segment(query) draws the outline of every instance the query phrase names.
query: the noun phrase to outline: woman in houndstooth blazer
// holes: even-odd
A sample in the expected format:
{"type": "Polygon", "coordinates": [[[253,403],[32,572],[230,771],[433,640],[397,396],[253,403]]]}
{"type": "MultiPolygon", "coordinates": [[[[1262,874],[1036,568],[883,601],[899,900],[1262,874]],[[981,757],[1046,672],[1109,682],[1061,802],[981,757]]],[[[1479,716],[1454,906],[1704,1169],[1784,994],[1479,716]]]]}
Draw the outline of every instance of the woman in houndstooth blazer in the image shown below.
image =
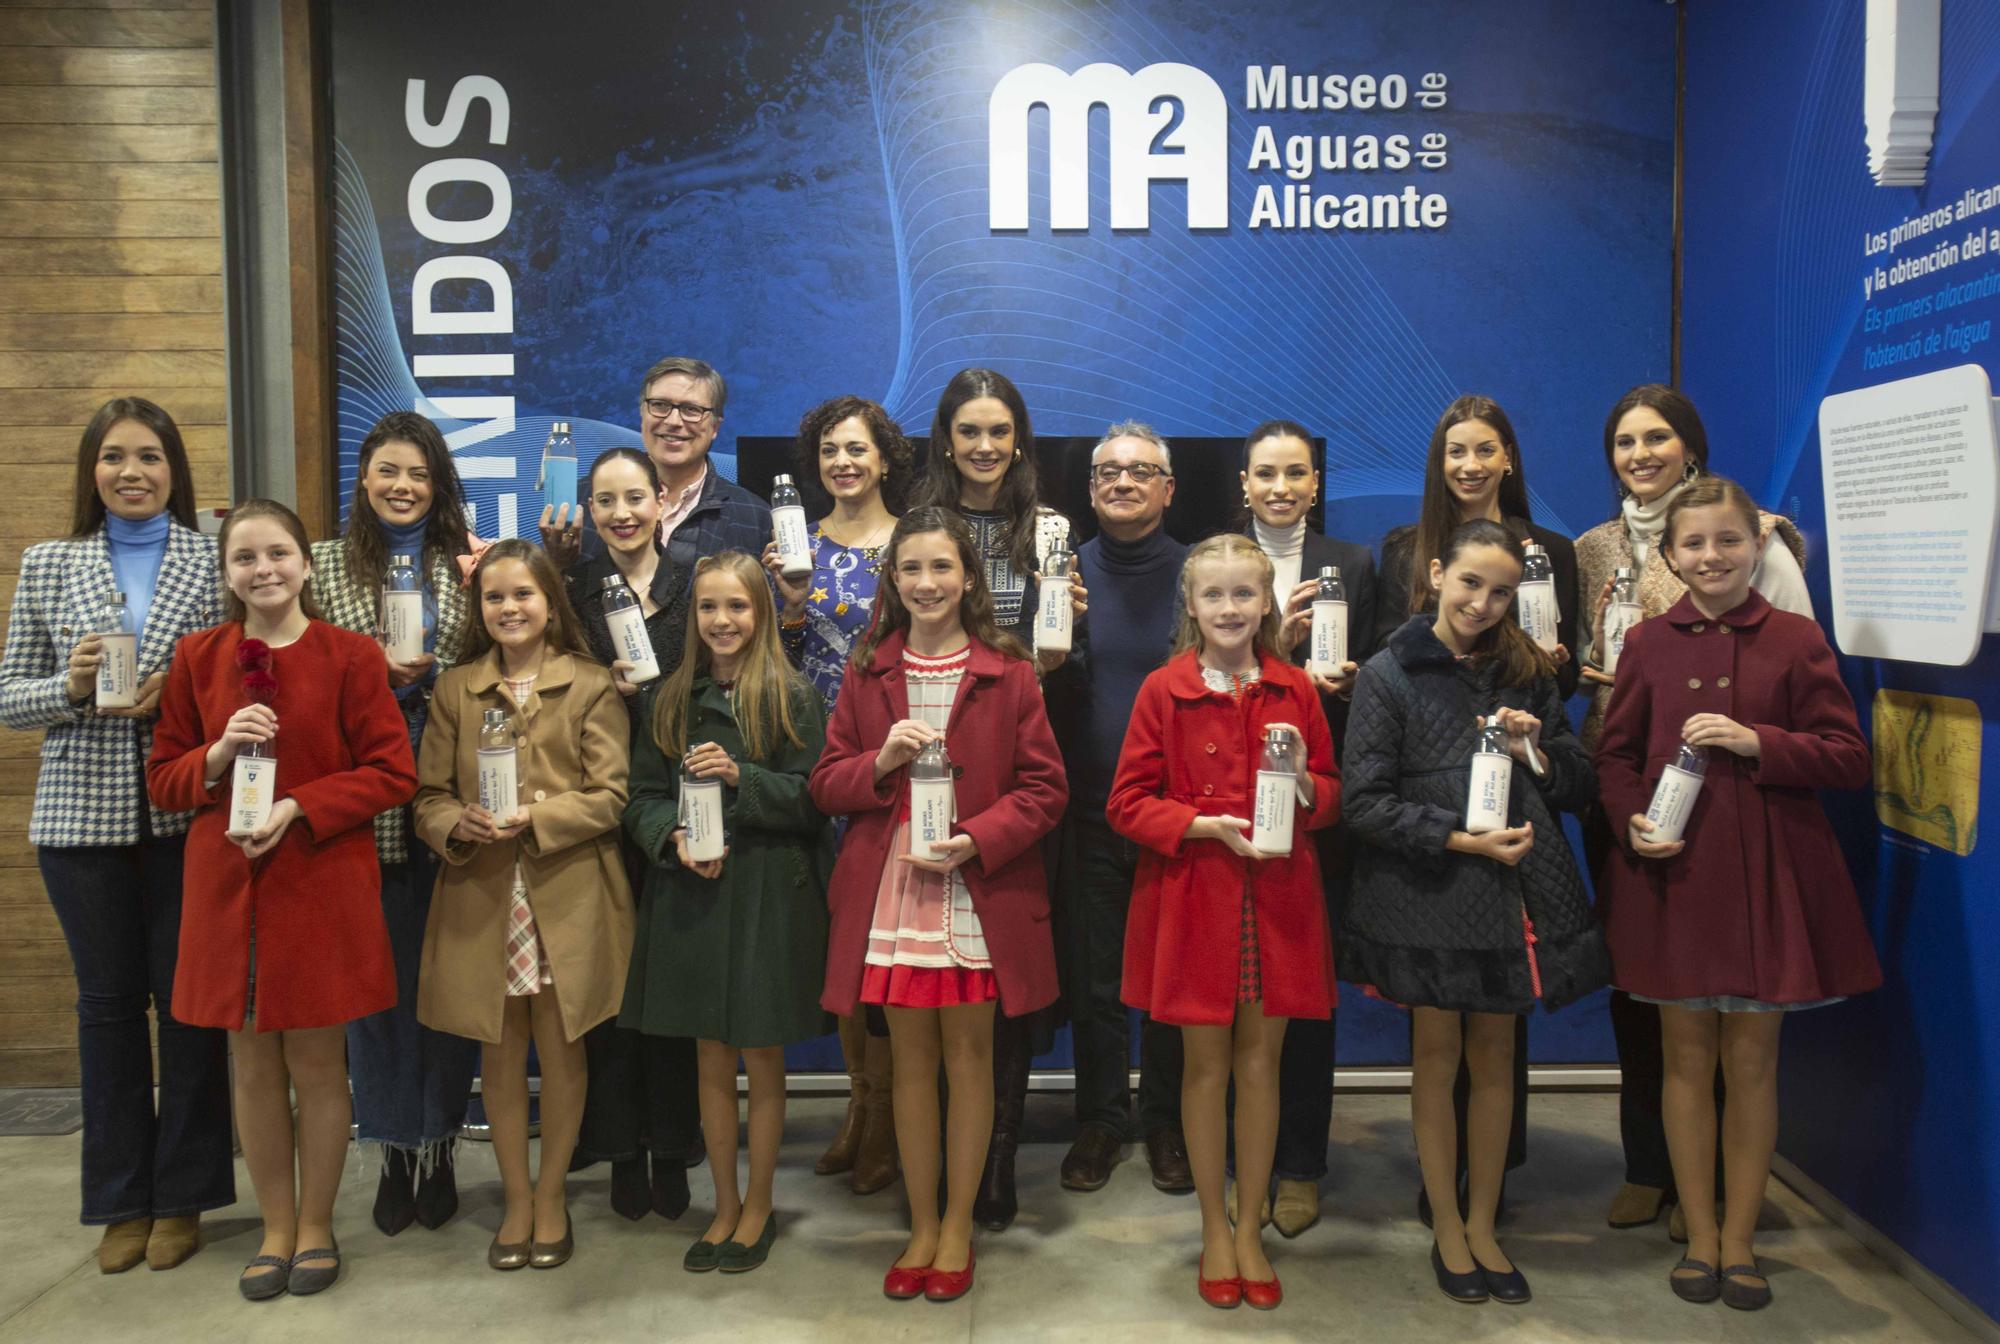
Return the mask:
{"type": "Polygon", "coordinates": [[[144,1258],[157,1270],[178,1264],[199,1246],[199,1213],[234,1202],[225,1039],[220,1031],[183,1025],[170,1012],[181,913],[183,848],[191,816],[149,806],[142,777],[167,666],[179,637],[218,620],[214,546],[195,527],[194,493],[181,434],[164,409],[140,398],[107,401],[91,420],[79,443],[70,534],[27,548],[13,599],[0,671],[0,723],[46,734],[28,834],[75,967],[83,1100],[82,1223],[106,1227],[97,1255],[103,1273],[127,1270],[144,1258]],[[112,591],[123,591],[138,634],[139,705],[127,710],[94,709],[103,606],[112,591]],[[148,1002],[158,1019],[159,1090],[155,1103],[148,1002]]]}

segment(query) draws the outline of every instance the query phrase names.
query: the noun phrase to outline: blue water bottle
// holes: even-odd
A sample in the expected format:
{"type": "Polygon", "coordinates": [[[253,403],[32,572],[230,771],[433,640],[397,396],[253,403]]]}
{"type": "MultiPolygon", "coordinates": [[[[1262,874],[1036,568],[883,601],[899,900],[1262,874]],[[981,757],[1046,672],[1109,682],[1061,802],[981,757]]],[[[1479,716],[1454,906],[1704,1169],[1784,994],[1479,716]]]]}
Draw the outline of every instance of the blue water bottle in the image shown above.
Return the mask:
{"type": "Polygon", "coordinates": [[[554,421],[543,453],[538,483],[545,505],[556,510],[567,504],[569,508],[568,517],[573,520],[579,516],[577,490],[577,469],[576,450],[568,421],[554,421]]]}

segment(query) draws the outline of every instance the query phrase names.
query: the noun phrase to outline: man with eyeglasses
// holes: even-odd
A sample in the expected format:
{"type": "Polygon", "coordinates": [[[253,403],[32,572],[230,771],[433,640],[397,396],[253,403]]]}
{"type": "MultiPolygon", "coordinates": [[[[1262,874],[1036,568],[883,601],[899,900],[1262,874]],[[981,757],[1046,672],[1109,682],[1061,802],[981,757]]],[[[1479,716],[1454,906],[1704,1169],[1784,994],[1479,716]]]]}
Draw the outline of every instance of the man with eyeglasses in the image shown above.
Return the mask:
{"type": "MultiPolygon", "coordinates": [[[[1181,605],[1180,574],[1188,548],[1167,535],[1162,520],[1174,492],[1169,444],[1149,426],[1130,421],[1111,426],[1091,454],[1090,500],[1100,531],[1078,549],[1078,571],[1092,599],[1087,623],[1079,625],[1071,657],[1045,683],[1046,700],[1066,761],[1071,789],[1060,865],[1063,980],[1072,1021],[1079,1134],[1061,1165],[1061,1184],[1071,1190],[1095,1190],[1105,1185],[1131,1128],[1128,1076],[1129,1018],[1120,996],[1126,917],[1138,856],[1137,846],[1110,830],[1104,810],[1140,683],[1167,658],[1181,605]]],[[[1193,1186],[1180,1120],[1182,1053],[1179,1030],[1142,1019],[1138,1119],[1155,1187],[1182,1193],[1193,1186]]]]}
{"type": "MultiPolygon", "coordinates": [[[[645,375],[640,405],[641,439],[661,479],[663,510],[659,529],[674,579],[683,586],[691,582],[695,559],[734,547],[757,557],[772,534],[770,507],[752,492],[722,478],[707,459],[723,418],[727,391],[723,377],[705,361],[684,357],[666,357],[657,362],[645,375]]],[[[594,529],[586,528],[582,507],[575,518],[559,519],[545,511],[540,526],[543,545],[557,564],[565,569],[578,558],[602,555],[604,546],[594,529]]]]}

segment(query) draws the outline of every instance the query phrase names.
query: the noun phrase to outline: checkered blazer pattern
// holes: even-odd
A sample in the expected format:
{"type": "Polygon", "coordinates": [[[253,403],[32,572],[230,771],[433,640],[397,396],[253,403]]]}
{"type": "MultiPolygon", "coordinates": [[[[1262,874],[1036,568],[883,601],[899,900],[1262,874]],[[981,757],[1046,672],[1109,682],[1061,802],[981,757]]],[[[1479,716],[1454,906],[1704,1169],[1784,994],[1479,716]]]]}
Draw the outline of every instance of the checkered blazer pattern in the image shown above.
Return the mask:
{"type": "MultiPolygon", "coordinates": [[[[145,798],[143,768],[152,746],[153,721],[96,716],[88,704],[80,711],[70,706],[65,689],[69,651],[100,619],[103,601],[117,587],[102,527],[87,537],[43,542],[26,549],[11,608],[4,655],[0,657],[0,723],[19,730],[47,729],[29,828],[30,843],[51,846],[116,846],[140,841],[139,808],[149,806],[151,834],[167,837],[187,832],[192,814],[154,809],[145,798]]],[[[213,539],[173,522],[137,653],[140,680],[166,669],[181,636],[219,623],[220,584],[213,539]]]]}
{"type": "MultiPolygon", "coordinates": [[[[380,591],[364,590],[349,570],[344,539],[336,538],[311,544],[312,573],[309,587],[329,624],[374,638],[379,624],[380,591]]],[[[439,674],[463,659],[467,635],[468,605],[456,563],[450,556],[434,555],[427,580],[437,600],[438,618],[434,651],[439,674]]],[[[378,858],[383,863],[400,863],[410,858],[408,808],[400,805],[375,817],[374,827],[378,858]]]]}

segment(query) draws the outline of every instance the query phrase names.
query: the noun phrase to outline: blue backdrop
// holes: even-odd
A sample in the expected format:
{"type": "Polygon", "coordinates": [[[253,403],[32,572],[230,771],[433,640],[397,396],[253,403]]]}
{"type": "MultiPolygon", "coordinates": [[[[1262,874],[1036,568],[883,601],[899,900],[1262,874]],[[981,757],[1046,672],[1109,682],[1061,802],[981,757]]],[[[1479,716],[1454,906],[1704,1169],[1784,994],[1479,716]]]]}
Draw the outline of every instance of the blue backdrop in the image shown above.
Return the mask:
{"type": "MultiPolygon", "coordinates": [[[[1945,3],[1940,111],[1928,185],[1921,189],[1874,187],[1862,138],[1864,0],[1693,0],[1689,15],[1683,384],[1702,408],[1718,465],[1800,522],[1815,550],[1808,572],[1817,610],[1830,619],[1816,416],[1824,395],[1976,360],[2000,381],[1993,344],[1913,361],[1881,373],[1861,369],[1865,311],[1862,278],[1887,258],[1863,258],[1863,236],[2000,182],[2000,7],[1945,3]]],[[[2000,983],[1986,969],[2000,934],[1991,855],[1960,857],[1879,828],[1867,795],[1827,797],[1867,900],[1886,974],[1884,989],[1787,1025],[1782,1153],[1993,1316],[2000,1309],[2000,983]]],[[[1999,749],[2000,665],[1990,638],[1966,669],[1842,658],[1865,728],[1878,687],[1967,697],[1981,709],[1981,793],[1999,749]]],[[[1990,271],[1991,257],[1877,295],[1876,308],[1990,271]]],[[[2000,297],[1955,308],[1950,320],[1980,322],[2000,317],[2000,297]]]]}
{"type": "MultiPolygon", "coordinates": [[[[1437,412],[1464,391],[1494,395],[1515,420],[1538,520],[1576,534],[1608,515],[1613,500],[1598,441],[1603,411],[1622,389],[1668,372],[1673,67],[1672,10],[1654,2],[1513,4],[1501,23],[1454,0],[1328,5],[1252,0],[1222,10],[1191,0],[1104,5],[1045,0],[566,6],[559,22],[527,0],[462,5],[347,0],[332,8],[338,398],[345,496],[359,438],[382,412],[417,406],[445,423],[486,535],[525,529],[539,510],[534,470],[551,418],[573,420],[583,461],[634,433],[640,373],[667,352],[707,357],[731,382],[717,460],[730,472],[735,434],[790,434],[805,409],[838,392],[872,396],[918,433],[951,372],[977,362],[1016,378],[1042,431],[1085,435],[1132,415],[1173,434],[1230,436],[1282,414],[1328,437],[1329,530],[1367,542],[1413,515],[1418,471],[1437,412]],[[988,99],[1006,73],[1039,61],[1067,73],[1094,62],[1191,65],[1214,81],[1226,110],[1227,228],[1192,229],[1182,185],[1154,184],[1148,228],[1112,229],[1107,204],[1115,112],[1089,112],[1089,228],[1050,228],[1050,112],[1030,114],[1028,228],[996,231],[989,218],[988,99]],[[1446,198],[1442,227],[1276,229],[1257,221],[1258,190],[1298,186],[1322,197],[1414,192],[1446,198]],[[1282,64],[1298,75],[1401,77],[1410,94],[1400,110],[1252,110],[1247,71],[1282,64]],[[1443,139],[1442,167],[1320,169],[1295,180],[1257,155],[1263,127],[1282,155],[1292,137],[1443,139]],[[1429,74],[1444,77],[1444,106],[1417,105],[1429,74]]],[[[1404,1057],[1401,1017],[1350,994],[1341,1057],[1351,1063],[1404,1057]]],[[[1537,1024],[1537,1054],[1546,1059],[1608,1059],[1609,1037],[1594,1006],[1537,1024]]],[[[1146,103],[1151,151],[1190,150],[1204,124],[1198,99],[1146,103]]]]}

